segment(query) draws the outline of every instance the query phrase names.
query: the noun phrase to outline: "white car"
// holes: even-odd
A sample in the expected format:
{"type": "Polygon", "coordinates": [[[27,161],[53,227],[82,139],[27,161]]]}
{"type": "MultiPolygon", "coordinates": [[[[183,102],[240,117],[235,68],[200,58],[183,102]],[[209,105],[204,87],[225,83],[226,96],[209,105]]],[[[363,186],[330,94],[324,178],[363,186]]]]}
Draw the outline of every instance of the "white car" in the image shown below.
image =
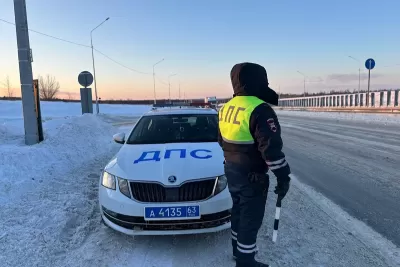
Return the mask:
{"type": "Polygon", "coordinates": [[[116,156],[107,164],[100,178],[99,191],[99,204],[102,218],[105,224],[118,231],[130,235],[170,235],[215,232],[230,228],[230,222],[232,202],[227,186],[227,180],[224,174],[223,159],[223,152],[217,141],[218,116],[216,110],[201,108],[171,108],[155,108],[141,117],[135,125],[126,139],[124,133],[114,135],[114,141],[123,144],[116,156]]]}

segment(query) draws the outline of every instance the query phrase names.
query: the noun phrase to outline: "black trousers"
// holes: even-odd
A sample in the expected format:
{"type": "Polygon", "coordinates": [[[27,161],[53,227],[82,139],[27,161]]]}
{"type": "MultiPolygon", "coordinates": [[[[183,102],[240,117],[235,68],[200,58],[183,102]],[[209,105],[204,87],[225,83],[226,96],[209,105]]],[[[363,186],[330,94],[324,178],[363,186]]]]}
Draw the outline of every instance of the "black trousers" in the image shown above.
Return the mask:
{"type": "Polygon", "coordinates": [[[254,263],[254,258],[257,251],[256,241],[258,232],[262,224],[265,211],[265,207],[269,184],[269,177],[265,172],[257,173],[251,173],[239,165],[226,162],[225,167],[225,174],[228,180],[228,186],[233,202],[231,224],[231,232],[233,253],[236,258],[237,266],[252,266],[254,263]],[[257,181],[251,181],[251,175],[257,181]]]}

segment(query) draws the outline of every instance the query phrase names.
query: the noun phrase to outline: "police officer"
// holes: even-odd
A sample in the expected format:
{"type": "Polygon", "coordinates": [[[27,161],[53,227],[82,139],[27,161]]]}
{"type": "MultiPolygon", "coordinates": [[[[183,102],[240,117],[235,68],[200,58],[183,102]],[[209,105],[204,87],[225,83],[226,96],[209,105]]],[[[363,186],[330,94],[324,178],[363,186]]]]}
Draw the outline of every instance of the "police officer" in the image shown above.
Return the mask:
{"type": "Polygon", "coordinates": [[[231,224],[231,232],[233,251],[233,255],[236,260],[236,267],[261,267],[270,265],[254,260],[257,249],[256,241],[258,232],[263,220],[269,184],[268,168],[277,176],[277,185],[274,191],[280,199],[284,198],[289,189],[290,181],[290,168],[282,150],[281,129],[276,114],[269,104],[278,105],[278,96],[268,85],[267,73],[264,67],[253,63],[240,63],[233,67],[230,74],[234,93],[233,98],[219,110],[219,136],[218,141],[224,152],[225,162],[225,171],[228,181],[228,186],[233,202],[231,224]]]}

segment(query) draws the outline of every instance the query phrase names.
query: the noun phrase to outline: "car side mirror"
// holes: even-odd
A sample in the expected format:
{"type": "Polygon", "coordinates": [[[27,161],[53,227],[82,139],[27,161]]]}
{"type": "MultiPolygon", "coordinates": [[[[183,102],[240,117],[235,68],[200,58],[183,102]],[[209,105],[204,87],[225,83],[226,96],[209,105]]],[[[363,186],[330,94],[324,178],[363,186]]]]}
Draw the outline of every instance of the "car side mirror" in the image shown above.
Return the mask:
{"type": "Polygon", "coordinates": [[[125,143],[125,133],[119,133],[114,135],[113,134],[113,139],[116,143],[123,144],[125,143]]]}

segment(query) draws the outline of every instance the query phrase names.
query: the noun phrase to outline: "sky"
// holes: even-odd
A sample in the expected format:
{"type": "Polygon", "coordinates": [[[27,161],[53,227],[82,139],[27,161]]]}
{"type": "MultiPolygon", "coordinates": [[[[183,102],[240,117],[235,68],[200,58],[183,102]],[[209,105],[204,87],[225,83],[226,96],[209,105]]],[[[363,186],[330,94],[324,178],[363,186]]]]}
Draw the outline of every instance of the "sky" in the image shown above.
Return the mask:
{"type": "MultiPolygon", "coordinates": [[[[358,71],[361,67],[361,89],[366,89],[368,72],[363,64],[367,58],[374,58],[377,66],[371,72],[371,89],[400,88],[400,27],[398,16],[400,1],[394,0],[379,1],[373,0],[301,0],[274,1],[270,0],[204,0],[200,1],[168,0],[26,0],[29,29],[82,45],[77,45],[52,38],[30,31],[30,44],[33,55],[33,74],[35,78],[49,74],[55,77],[60,84],[60,96],[79,97],[78,74],[82,71],[93,71],[90,44],[90,31],[106,19],[111,18],[93,32],[93,45],[96,50],[94,54],[98,95],[104,99],[154,99],[154,86],[152,72],[153,65],[163,59],[155,68],[156,99],[177,97],[193,98],[209,96],[228,97],[232,95],[232,90],[229,73],[234,64],[242,62],[253,62],[263,65],[268,73],[270,87],[281,93],[302,93],[304,89],[304,77],[299,71],[305,75],[307,92],[353,89],[358,88],[358,71]],[[359,60],[352,60],[349,55],[359,60]]],[[[4,81],[8,75],[16,94],[20,96],[20,85],[15,26],[2,21],[15,22],[13,0],[0,0],[0,96],[5,95],[4,81]]]]}

